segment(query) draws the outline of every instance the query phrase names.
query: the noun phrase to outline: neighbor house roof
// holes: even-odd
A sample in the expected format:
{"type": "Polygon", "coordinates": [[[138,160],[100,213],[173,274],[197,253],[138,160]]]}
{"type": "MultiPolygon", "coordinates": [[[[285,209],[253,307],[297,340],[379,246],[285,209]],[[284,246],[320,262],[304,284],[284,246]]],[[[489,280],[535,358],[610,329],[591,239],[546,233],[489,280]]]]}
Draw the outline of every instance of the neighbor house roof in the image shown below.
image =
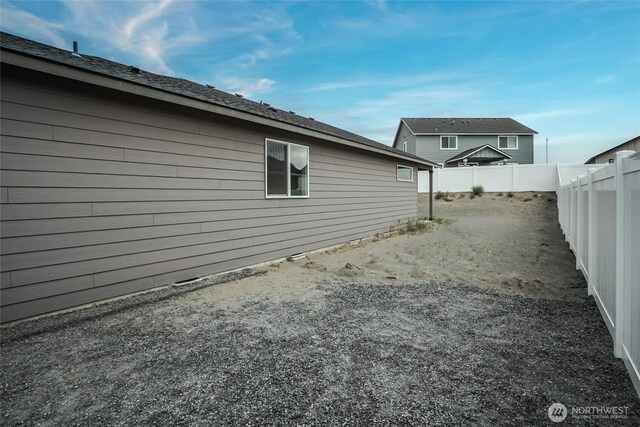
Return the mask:
{"type": "Polygon", "coordinates": [[[635,136],[637,137],[632,138],[629,140],[617,145],[602,152],[588,159],[585,163],[586,164],[590,164],[593,160],[594,162],[596,158],[605,154],[618,148],[620,148],[625,145],[640,139],[640,136],[635,136]]]}
{"type": "MultiPolygon", "coordinates": [[[[199,84],[188,80],[152,73],[138,68],[82,53],[77,54],[0,31],[0,45],[3,51],[2,62],[85,81],[72,73],[61,70],[48,69],[13,58],[6,53],[9,52],[64,66],[68,70],[69,68],[93,74],[176,95],[219,107],[224,107],[209,111],[245,119],[249,118],[244,115],[239,116],[228,113],[234,111],[265,120],[253,120],[261,123],[290,130],[298,131],[302,130],[311,131],[305,133],[315,137],[317,133],[329,136],[335,142],[408,160],[429,166],[437,166],[437,164],[370,139],[293,112],[276,108],[267,103],[253,101],[236,94],[232,94],[216,89],[212,86],[199,84]],[[286,127],[277,124],[291,125],[286,127]]],[[[170,102],[176,101],[156,94],[155,98],[170,102]]],[[[113,89],[126,91],[128,89],[116,84],[113,89]]],[[[136,94],[149,96],[148,92],[140,92],[136,94]]],[[[197,108],[201,107],[194,104],[188,104],[197,108]]]]}
{"type": "Polygon", "coordinates": [[[414,135],[427,134],[475,134],[489,135],[500,134],[537,134],[536,131],[510,118],[402,118],[401,121],[405,123],[414,135]]]}
{"type": "Polygon", "coordinates": [[[469,157],[473,156],[473,154],[477,153],[485,149],[489,149],[494,151],[502,158],[506,159],[510,159],[513,157],[508,154],[486,143],[485,145],[477,147],[471,148],[460,153],[445,161],[445,163],[449,163],[462,160],[469,157]]]}

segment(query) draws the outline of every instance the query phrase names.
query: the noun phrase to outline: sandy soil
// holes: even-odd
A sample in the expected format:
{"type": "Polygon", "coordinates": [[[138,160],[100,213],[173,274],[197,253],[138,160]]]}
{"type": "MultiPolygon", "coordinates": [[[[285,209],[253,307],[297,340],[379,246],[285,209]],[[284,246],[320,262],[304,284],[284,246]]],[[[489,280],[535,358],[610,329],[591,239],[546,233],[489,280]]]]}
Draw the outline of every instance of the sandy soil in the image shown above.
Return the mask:
{"type": "MultiPolygon", "coordinates": [[[[563,238],[557,220],[556,196],[552,193],[517,193],[512,197],[487,194],[471,199],[468,194],[456,194],[453,201],[436,200],[434,207],[435,222],[428,224],[424,231],[391,237],[382,237],[322,253],[312,254],[302,260],[281,262],[263,269],[266,274],[247,278],[227,285],[212,287],[196,294],[186,296],[184,303],[206,302],[211,299],[219,301],[242,299],[246,296],[288,297],[295,293],[310,293],[317,281],[343,279],[351,282],[391,284],[430,281],[472,284],[514,294],[537,297],[572,300],[582,300],[586,297],[584,277],[575,268],[575,260],[563,238]]],[[[424,217],[428,211],[428,195],[420,195],[419,216],[424,217]]]]}

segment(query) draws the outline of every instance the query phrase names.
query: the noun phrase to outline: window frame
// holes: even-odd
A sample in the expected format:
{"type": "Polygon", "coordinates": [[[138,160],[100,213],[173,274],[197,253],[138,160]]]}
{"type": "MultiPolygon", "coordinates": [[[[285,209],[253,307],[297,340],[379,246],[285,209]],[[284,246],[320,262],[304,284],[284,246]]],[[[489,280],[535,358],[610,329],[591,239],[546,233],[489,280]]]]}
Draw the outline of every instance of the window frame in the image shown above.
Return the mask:
{"type": "Polygon", "coordinates": [[[519,144],[519,139],[517,135],[499,135],[498,138],[498,149],[503,150],[518,150],[519,144]],[[503,138],[507,138],[507,147],[504,147],[504,148],[500,146],[500,139],[503,138]],[[515,138],[515,146],[514,148],[510,148],[508,147],[509,143],[509,138],[515,138]]]}
{"type": "Polygon", "coordinates": [[[291,198],[298,199],[305,199],[310,197],[310,153],[309,146],[275,139],[273,138],[265,138],[264,151],[264,158],[265,178],[264,182],[265,186],[265,199],[287,199],[291,198]],[[287,194],[268,195],[268,143],[271,142],[286,145],[287,149],[286,151],[287,159],[286,163],[287,165],[287,194]],[[291,195],[291,174],[290,151],[291,146],[297,146],[305,149],[307,154],[307,170],[306,195],[299,196],[297,195],[291,195]]]}
{"type": "Polygon", "coordinates": [[[443,150],[458,150],[458,136],[456,135],[440,135],[440,149],[443,150]],[[443,138],[455,138],[455,147],[452,148],[452,147],[443,148],[443,138]]]}
{"type": "Polygon", "coordinates": [[[402,151],[407,152],[407,147],[408,145],[406,139],[404,142],[403,140],[402,147],[402,151]]]}
{"type": "Polygon", "coordinates": [[[409,166],[398,164],[396,166],[396,179],[397,181],[406,182],[414,182],[414,168],[411,166],[409,166]],[[400,179],[398,176],[398,172],[400,169],[401,168],[410,169],[411,171],[411,179],[408,180],[404,179],[400,179]]]}

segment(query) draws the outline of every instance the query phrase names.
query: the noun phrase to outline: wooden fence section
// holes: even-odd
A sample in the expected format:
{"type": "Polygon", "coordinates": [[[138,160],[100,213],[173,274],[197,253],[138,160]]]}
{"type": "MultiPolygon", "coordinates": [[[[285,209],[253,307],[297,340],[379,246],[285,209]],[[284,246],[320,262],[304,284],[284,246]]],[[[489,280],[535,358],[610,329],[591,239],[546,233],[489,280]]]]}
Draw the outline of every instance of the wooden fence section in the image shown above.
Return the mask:
{"type": "Polygon", "coordinates": [[[588,283],[588,293],[594,297],[606,324],[614,340],[614,355],[624,360],[637,391],[640,396],[640,152],[623,151],[616,153],[615,163],[600,169],[593,169],[567,183],[560,183],[558,189],[559,222],[568,243],[576,258],[576,268],[582,271],[588,283]]]}

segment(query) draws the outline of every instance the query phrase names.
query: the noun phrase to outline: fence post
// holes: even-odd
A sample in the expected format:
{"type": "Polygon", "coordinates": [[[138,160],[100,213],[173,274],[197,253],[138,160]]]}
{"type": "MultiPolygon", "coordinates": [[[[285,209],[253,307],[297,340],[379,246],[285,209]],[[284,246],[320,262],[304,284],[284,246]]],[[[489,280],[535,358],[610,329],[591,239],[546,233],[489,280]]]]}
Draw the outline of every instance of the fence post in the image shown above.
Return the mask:
{"type": "Polygon", "coordinates": [[[615,302],[615,319],[614,327],[615,331],[614,344],[614,356],[621,358],[625,357],[623,349],[623,338],[629,325],[626,324],[627,313],[624,312],[625,305],[626,287],[624,275],[624,267],[625,229],[624,231],[625,194],[623,170],[624,158],[634,153],[634,151],[624,150],[615,153],[615,172],[614,179],[616,196],[615,215],[616,224],[615,241],[615,291],[616,295],[615,302]]]}
{"type": "Polygon", "coordinates": [[[584,220],[582,211],[580,207],[583,198],[581,189],[582,185],[581,182],[584,175],[580,175],[577,177],[576,210],[576,220],[575,247],[576,270],[580,270],[580,262],[583,255],[581,252],[581,243],[584,238],[582,235],[581,230],[582,224],[584,220]]]}
{"type": "Polygon", "coordinates": [[[592,295],[594,287],[596,286],[596,272],[597,268],[596,255],[596,250],[597,246],[596,239],[596,225],[598,222],[596,216],[596,203],[593,182],[594,173],[596,169],[590,169],[588,173],[588,246],[587,250],[588,254],[588,271],[587,275],[588,289],[588,295],[592,295]]]}
{"type": "Polygon", "coordinates": [[[511,164],[511,172],[512,170],[511,177],[511,191],[513,192],[517,191],[515,189],[515,166],[516,166],[515,164],[511,164]]]}
{"type": "Polygon", "coordinates": [[[434,173],[433,168],[432,168],[428,170],[429,182],[429,221],[433,221],[433,202],[434,198],[433,189],[433,185],[434,173]]]}

